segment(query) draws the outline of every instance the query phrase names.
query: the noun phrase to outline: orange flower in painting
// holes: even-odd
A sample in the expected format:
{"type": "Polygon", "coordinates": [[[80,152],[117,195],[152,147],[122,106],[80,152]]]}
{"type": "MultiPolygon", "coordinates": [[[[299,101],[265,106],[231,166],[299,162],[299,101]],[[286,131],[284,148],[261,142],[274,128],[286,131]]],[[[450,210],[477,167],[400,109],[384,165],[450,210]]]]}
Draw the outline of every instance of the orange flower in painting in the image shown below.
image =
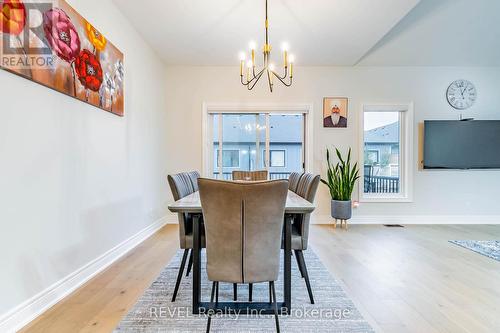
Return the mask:
{"type": "Polygon", "coordinates": [[[1,3],[1,17],[0,32],[15,35],[19,35],[23,30],[26,23],[26,10],[24,4],[19,0],[3,0],[1,3]]]}
{"type": "Polygon", "coordinates": [[[104,50],[105,47],[107,42],[106,38],[97,30],[93,27],[90,23],[86,22],[86,29],[87,35],[89,40],[96,49],[96,50],[100,51],[104,50]]]}

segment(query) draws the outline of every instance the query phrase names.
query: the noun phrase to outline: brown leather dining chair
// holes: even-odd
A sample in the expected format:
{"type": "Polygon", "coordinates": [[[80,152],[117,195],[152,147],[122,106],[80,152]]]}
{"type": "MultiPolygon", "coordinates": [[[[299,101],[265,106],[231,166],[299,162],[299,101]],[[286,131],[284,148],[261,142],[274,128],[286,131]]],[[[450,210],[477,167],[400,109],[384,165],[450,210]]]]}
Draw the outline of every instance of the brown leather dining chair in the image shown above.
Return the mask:
{"type": "MultiPolygon", "coordinates": [[[[207,262],[206,267],[208,278],[212,283],[210,309],[216,309],[218,304],[218,297],[219,283],[259,283],[268,282],[271,289],[276,328],[279,333],[279,322],[274,283],[278,278],[280,263],[280,245],[288,186],[288,180],[280,180],[252,183],[230,182],[199,178],[198,182],[205,226],[207,262]]],[[[210,329],[211,316],[209,315],[207,326],[207,333],[210,329]]]]}
{"type": "MultiPolygon", "coordinates": [[[[172,302],[174,302],[176,298],[188,256],[189,254],[189,261],[186,276],[188,275],[192,266],[192,259],[193,255],[192,251],[193,245],[193,235],[192,218],[190,214],[178,213],[179,231],[179,236],[180,248],[184,250],[183,256],[181,262],[172,298],[172,302]]],[[[197,181],[199,177],[199,173],[196,170],[188,173],[181,173],[172,175],[168,175],[168,182],[170,186],[174,200],[178,200],[196,191],[198,187],[197,181]]],[[[202,246],[204,246],[204,236],[202,233],[202,246]]]]}
{"type": "Polygon", "coordinates": [[[232,179],[235,181],[260,181],[267,180],[268,176],[268,171],[266,170],[250,171],[244,171],[234,170],[232,173],[232,179]]]}
{"type": "MultiPolygon", "coordinates": [[[[292,227],[292,249],[294,252],[301,275],[305,280],[306,285],[311,304],[314,304],[314,299],[306,265],[303,254],[303,251],[307,250],[308,244],[310,219],[311,215],[310,213],[306,214],[299,214],[295,215],[292,227]]],[[[305,173],[300,176],[295,192],[300,196],[313,204],[320,180],[320,176],[309,173],[305,173]]]]}

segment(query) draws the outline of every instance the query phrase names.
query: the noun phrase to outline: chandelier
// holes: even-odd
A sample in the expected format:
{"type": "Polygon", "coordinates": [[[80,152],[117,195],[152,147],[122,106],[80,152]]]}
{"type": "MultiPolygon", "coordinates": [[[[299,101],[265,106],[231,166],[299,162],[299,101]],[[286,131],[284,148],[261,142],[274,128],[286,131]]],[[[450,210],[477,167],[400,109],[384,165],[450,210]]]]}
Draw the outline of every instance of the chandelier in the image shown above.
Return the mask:
{"type": "Polygon", "coordinates": [[[294,56],[292,55],[288,55],[288,48],[285,43],[283,46],[283,75],[279,74],[275,71],[275,65],[270,61],[271,51],[271,46],[269,42],[268,27],[269,29],[268,12],[268,1],[266,0],[265,3],[265,43],[263,47],[263,68],[260,70],[256,69],[255,54],[256,45],[254,41],[250,43],[250,50],[251,54],[250,58],[246,63],[246,54],[241,52],[240,59],[240,74],[241,82],[248,90],[252,90],[263,75],[266,74],[270,91],[273,92],[273,89],[275,78],[288,87],[292,85],[294,56]],[[244,77],[246,71],[246,79],[244,77]]]}

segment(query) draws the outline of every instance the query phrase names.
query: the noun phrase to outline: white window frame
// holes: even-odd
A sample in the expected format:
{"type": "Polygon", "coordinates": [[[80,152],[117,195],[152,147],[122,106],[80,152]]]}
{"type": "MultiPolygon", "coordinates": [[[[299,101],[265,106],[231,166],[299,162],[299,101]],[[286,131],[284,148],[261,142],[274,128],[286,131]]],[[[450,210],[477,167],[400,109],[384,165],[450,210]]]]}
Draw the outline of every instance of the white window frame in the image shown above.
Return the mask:
{"type": "MultiPolygon", "coordinates": [[[[263,113],[278,114],[295,114],[300,113],[304,114],[304,148],[305,152],[304,157],[304,172],[312,172],[313,168],[313,132],[314,126],[313,107],[313,103],[282,104],[264,103],[208,103],[204,102],[202,105],[202,174],[206,177],[213,177],[210,173],[211,169],[214,164],[213,157],[211,153],[211,146],[213,143],[213,129],[210,123],[210,114],[225,113],[246,114],[244,113],[253,114],[263,113]]],[[[222,126],[222,117],[219,118],[219,126],[222,126]]],[[[266,130],[266,136],[269,136],[269,130],[266,130]]],[[[269,161],[269,152],[265,158],[269,161]]],[[[268,153],[270,147],[265,147],[268,153]]],[[[218,140],[222,143],[222,137],[218,140]]],[[[265,128],[269,128],[268,123],[265,128]]]]}
{"type": "Polygon", "coordinates": [[[359,127],[359,161],[360,179],[358,184],[359,202],[413,202],[413,165],[414,159],[413,152],[414,136],[413,138],[414,116],[414,107],[412,102],[408,103],[389,103],[385,104],[363,103],[361,106],[361,113],[359,127]],[[400,158],[400,193],[364,193],[364,118],[365,112],[400,112],[400,146],[399,150],[400,158]]]}

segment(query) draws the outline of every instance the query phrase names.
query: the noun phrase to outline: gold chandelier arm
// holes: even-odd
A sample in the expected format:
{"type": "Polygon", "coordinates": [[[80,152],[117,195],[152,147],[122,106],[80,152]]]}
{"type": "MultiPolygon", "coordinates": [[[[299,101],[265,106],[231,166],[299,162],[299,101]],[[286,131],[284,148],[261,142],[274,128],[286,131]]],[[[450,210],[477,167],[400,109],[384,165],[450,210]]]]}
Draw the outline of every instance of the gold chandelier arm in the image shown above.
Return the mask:
{"type": "Polygon", "coordinates": [[[247,89],[250,90],[252,90],[263,74],[264,73],[264,69],[262,69],[257,75],[254,79],[250,80],[248,83],[250,83],[254,80],[256,80],[252,83],[254,84],[248,85],[247,84],[247,89]]]}
{"type": "Polygon", "coordinates": [[[284,78],[281,78],[278,74],[273,71],[271,71],[274,76],[280,80],[280,82],[282,82],[285,86],[290,87],[292,84],[292,77],[289,78],[289,82],[288,83],[284,81],[284,78]]]}
{"type": "Polygon", "coordinates": [[[285,66],[284,69],[284,75],[281,77],[277,76],[277,74],[273,72],[280,80],[283,80],[287,78],[288,74],[288,66],[285,66]]]}
{"type": "Polygon", "coordinates": [[[272,75],[277,75],[274,72],[268,69],[267,70],[268,83],[270,90],[271,94],[273,91],[273,84],[274,86],[272,79],[272,75]]]}
{"type": "Polygon", "coordinates": [[[254,74],[252,79],[248,80],[245,82],[244,83],[243,76],[244,75],[240,75],[240,79],[241,83],[245,86],[247,86],[255,80],[259,81],[258,80],[262,74],[264,70],[263,68],[258,74],[254,74]]]}

